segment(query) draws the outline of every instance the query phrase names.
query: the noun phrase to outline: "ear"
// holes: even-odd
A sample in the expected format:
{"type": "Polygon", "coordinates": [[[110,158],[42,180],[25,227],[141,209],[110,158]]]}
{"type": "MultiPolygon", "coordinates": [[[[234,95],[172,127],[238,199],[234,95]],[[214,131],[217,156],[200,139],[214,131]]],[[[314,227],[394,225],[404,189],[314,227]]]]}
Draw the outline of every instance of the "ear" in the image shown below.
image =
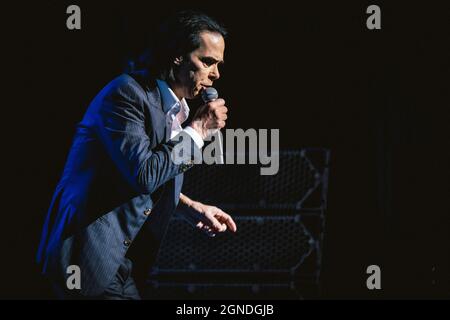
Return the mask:
{"type": "Polygon", "coordinates": [[[183,60],[183,58],[181,55],[180,57],[176,57],[173,62],[175,65],[180,66],[183,60]]]}

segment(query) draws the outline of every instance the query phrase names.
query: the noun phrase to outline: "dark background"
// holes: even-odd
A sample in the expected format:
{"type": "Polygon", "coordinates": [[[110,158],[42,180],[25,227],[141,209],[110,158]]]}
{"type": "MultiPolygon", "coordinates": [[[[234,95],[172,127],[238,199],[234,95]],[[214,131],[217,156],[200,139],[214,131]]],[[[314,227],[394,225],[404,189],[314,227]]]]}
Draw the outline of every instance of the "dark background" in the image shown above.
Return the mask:
{"type": "Polygon", "coordinates": [[[448,6],[431,2],[383,1],[224,2],[165,1],[155,6],[153,1],[53,1],[21,4],[5,9],[2,29],[5,33],[3,66],[4,88],[2,95],[3,118],[4,187],[3,233],[6,252],[2,258],[1,298],[41,298],[43,288],[33,262],[41,227],[54,189],[61,173],[75,127],[90,101],[105,84],[122,72],[128,59],[142,51],[149,33],[168,13],[181,8],[201,9],[217,18],[227,26],[230,36],[226,43],[225,64],[216,87],[230,106],[228,128],[279,128],[281,148],[326,147],[332,151],[321,298],[449,298],[450,286],[450,225],[448,200],[449,164],[449,51],[450,11],[448,6]],[[82,14],[82,30],[69,32],[66,27],[66,7],[71,4],[80,5],[82,14]],[[372,264],[380,265],[382,272],[382,291],[369,291],[366,287],[366,267],[372,264]],[[369,31],[366,27],[366,9],[369,4],[379,4],[382,11],[382,30],[369,31]]]}

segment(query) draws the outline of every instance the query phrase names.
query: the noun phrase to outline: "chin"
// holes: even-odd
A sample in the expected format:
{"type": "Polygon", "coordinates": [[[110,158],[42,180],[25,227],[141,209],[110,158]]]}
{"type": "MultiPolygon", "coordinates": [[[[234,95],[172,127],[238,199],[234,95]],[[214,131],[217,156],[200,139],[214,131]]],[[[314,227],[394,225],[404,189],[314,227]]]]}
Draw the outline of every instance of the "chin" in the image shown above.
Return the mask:
{"type": "Polygon", "coordinates": [[[199,96],[199,95],[201,91],[201,89],[197,89],[197,88],[191,91],[191,96],[190,98],[192,99],[199,96]]]}

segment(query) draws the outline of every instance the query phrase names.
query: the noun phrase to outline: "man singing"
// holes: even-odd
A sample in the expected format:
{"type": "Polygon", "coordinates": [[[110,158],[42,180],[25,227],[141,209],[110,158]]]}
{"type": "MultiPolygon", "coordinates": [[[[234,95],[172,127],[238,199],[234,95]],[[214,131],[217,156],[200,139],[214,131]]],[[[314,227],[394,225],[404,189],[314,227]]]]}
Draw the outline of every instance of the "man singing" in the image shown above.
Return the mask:
{"type": "Polygon", "coordinates": [[[173,212],[179,202],[189,206],[197,215],[196,226],[212,235],[229,230],[236,233],[236,226],[232,218],[218,208],[193,201],[181,192],[183,173],[194,165],[191,158],[181,163],[173,160],[173,152],[178,143],[189,143],[193,155],[201,149],[212,133],[225,126],[227,111],[224,100],[218,99],[200,107],[189,124],[183,129],[181,125],[188,118],[189,108],[185,99],[193,99],[220,77],[219,67],[223,60],[226,31],[213,19],[203,14],[189,11],[176,14],[162,25],[157,41],[151,52],[148,68],[119,76],[102,89],[91,103],[77,129],[64,170],[53,197],[43,228],[37,259],[59,298],[130,299],[140,299],[146,274],[155,258],[173,212]],[[67,288],[70,266],[79,266],[81,282],[79,288],[67,288]]]}

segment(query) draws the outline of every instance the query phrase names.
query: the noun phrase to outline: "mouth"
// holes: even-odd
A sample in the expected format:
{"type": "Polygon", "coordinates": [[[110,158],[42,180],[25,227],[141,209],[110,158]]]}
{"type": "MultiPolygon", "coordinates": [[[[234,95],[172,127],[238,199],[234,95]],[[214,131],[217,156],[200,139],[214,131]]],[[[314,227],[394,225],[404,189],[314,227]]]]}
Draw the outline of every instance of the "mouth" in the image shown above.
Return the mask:
{"type": "Polygon", "coordinates": [[[194,96],[200,95],[206,88],[212,87],[212,83],[211,85],[204,84],[200,84],[195,90],[194,88],[194,96]]]}

